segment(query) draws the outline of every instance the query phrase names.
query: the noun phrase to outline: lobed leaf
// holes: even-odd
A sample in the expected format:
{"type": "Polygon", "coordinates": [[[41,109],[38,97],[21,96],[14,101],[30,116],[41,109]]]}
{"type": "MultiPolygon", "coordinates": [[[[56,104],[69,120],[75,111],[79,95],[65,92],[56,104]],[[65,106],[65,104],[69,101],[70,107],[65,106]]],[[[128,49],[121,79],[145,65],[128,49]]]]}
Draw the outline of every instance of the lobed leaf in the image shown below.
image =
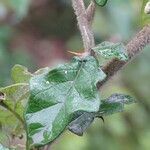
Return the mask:
{"type": "Polygon", "coordinates": [[[97,82],[102,80],[106,77],[102,70],[100,70],[97,62],[95,58],[91,56],[82,59],[75,57],[70,63],[58,66],[57,68],[46,72],[40,75],[35,76],[31,78],[30,83],[30,87],[31,95],[26,109],[25,116],[27,131],[29,142],[28,144],[32,147],[33,146],[41,146],[53,141],[56,138],[63,132],[68,124],[74,119],[76,119],[72,117],[78,112],[97,112],[99,109],[100,101],[99,97],[99,93],[96,87],[97,82]]]}

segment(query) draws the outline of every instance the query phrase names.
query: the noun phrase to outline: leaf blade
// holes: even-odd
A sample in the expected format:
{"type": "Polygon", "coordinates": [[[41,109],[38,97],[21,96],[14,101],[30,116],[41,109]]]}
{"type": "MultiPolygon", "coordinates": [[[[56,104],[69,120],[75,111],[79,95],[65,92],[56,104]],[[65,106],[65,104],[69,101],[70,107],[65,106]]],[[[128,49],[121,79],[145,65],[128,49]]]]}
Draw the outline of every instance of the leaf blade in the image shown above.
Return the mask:
{"type": "Polygon", "coordinates": [[[114,58],[116,58],[122,61],[127,61],[129,59],[124,45],[121,43],[115,43],[104,41],[106,42],[102,42],[102,43],[97,45],[97,46],[91,49],[94,51],[100,62],[100,64],[105,63],[103,62],[108,61],[114,58]]]}
{"type": "Polygon", "coordinates": [[[36,76],[31,79],[30,84],[31,95],[30,98],[25,115],[27,127],[27,131],[31,146],[35,145],[39,146],[40,145],[44,145],[52,141],[60,135],[71,121],[74,115],[77,111],[81,111],[94,112],[98,111],[100,102],[99,95],[97,90],[96,85],[98,81],[104,79],[105,75],[101,70],[98,70],[98,64],[94,57],[88,57],[82,60],[77,57],[73,59],[71,63],[59,66],[59,67],[41,75],[36,76]],[[41,117],[44,113],[47,114],[41,122],[40,118],[37,118],[37,115],[41,117]],[[94,71],[94,75],[90,73],[94,71]],[[40,135],[41,139],[37,139],[40,135]]]}
{"type": "Polygon", "coordinates": [[[124,106],[130,104],[135,103],[136,101],[135,99],[128,95],[122,94],[114,94],[112,95],[108,98],[107,99],[102,101],[102,103],[100,107],[100,109],[98,113],[98,116],[102,116],[109,115],[116,113],[121,112],[124,110],[124,106]]]}

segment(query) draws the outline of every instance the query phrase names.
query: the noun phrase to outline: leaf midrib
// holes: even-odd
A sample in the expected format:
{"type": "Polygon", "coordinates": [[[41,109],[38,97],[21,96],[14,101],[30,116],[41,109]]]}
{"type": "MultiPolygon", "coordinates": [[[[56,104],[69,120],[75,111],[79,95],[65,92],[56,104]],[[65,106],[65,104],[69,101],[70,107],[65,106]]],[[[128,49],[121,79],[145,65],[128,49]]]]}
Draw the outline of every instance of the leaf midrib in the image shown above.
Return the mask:
{"type": "MultiPolygon", "coordinates": [[[[83,67],[84,62],[82,61],[76,75],[76,76],[74,80],[64,81],[67,82],[73,81],[72,85],[71,86],[66,94],[66,96],[65,96],[66,98],[69,94],[69,93],[74,86],[77,79],[79,75],[81,70],[83,67]]],[[[44,89],[44,91],[39,92],[32,98],[34,99],[40,94],[43,92],[47,91],[53,87],[53,85],[51,86],[46,89],[44,89]]],[[[57,103],[53,105],[55,105],[59,103],[63,103],[64,102],[58,102],[57,103]]],[[[56,85],[58,85],[63,83],[59,83],[56,85]]],[[[77,70],[78,69],[71,69],[73,70],[77,70]]],[[[50,106],[46,107],[47,108],[50,106]]],[[[65,100],[64,103],[65,104],[65,100]]],[[[63,70],[63,69],[62,68],[62,70],[63,70]]],[[[65,70],[65,69],[64,68],[64,70],[65,70]]]]}

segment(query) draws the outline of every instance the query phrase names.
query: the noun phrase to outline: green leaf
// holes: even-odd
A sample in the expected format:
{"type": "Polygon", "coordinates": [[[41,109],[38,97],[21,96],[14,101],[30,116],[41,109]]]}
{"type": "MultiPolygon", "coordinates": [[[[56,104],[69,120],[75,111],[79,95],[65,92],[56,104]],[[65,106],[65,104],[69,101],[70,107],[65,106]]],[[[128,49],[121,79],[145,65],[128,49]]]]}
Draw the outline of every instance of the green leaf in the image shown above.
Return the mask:
{"type": "MultiPolygon", "coordinates": [[[[24,120],[23,115],[25,107],[29,97],[29,85],[25,83],[18,83],[4,88],[0,88],[0,92],[4,94],[4,98],[0,103],[0,125],[1,123],[2,127],[7,128],[8,135],[12,135],[18,136],[24,132],[24,120]]],[[[5,132],[6,134],[6,131],[2,131],[5,132]]]]}
{"type": "Polygon", "coordinates": [[[9,150],[9,149],[0,144],[0,150],[9,150]]]}
{"type": "Polygon", "coordinates": [[[33,76],[32,74],[28,72],[27,68],[24,67],[20,65],[15,65],[12,69],[11,75],[14,82],[17,83],[7,87],[1,88],[0,89],[0,111],[0,122],[2,125],[3,126],[7,128],[9,127],[13,128],[13,132],[18,133],[20,133],[20,129],[23,129],[24,120],[23,117],[24,109],[28,100],[29,96],[29,84],[27,84],[32,76],[33,76]],[[20,128],[16,128],[16,126],[20,126],[20,128]],[[21,125],[19,124],[22,123],[21,125]]]}
{"type": "MultiPolygon", "coordinates": [[[[0,88],[0,92],[4,93],[5,95],[5,100],[2,101],[4,105],[10,109],[9,111],[11,111],[16,112],[23,120],[23,113],[25,105],[29,96],[29,85],[25,83],[17,83],[19,84],[15,84],[4,88],[0,88]]],[[[0,105],[2,104],[1,102],[0,105]]]]}
{"type": "Polygon", "coordinates": [[[101,118],[103,120],[102,116],[109,115],[111,115],[115,113],[120,112],[124,110],[124,105],[127,104],[131,104],[135,102],[135,99],[127,95],[119,94],[113,94],[113,95],[108,98],[108,99],[101,101],[101,103],[99,111],[95,113],[90,113],[84,112],[86,113],[79,114],[79,117],[71,122],[68,127],[69,130],[75,134],[82,136],[83,134],[92,123],[96,117],[101,118]]]}
{"type": "Polygon", "coordinates": [[[14,115],[9,111],[5,109],[5,110],[1,108],[1,105],[0,107],[0,124],[3,126],[15,126],[16,125],[16,121],[17,123],[18,121],[14,115]]]}
{"type": "Polygon", "coordinates": [[[76,119],[71,122],[68,127],[69,130],[75,134],[79,136],[82,136],[83,134],[92,123],[94,121],[95,115],[94,113],[90,113],[84,112],[85,113],[81,113],[83,114],[81,115],[76,119]]]}
{"type": "Polygon", "coordinates": [[[33,76],[29,71],[28,73],[28,69],[25,67],[21,65],[16,65],[12,68],[11,75],[11,76],[14,82],[17,83],[29,83],[30,78],[33,76]]]}
{"type": "Polygon", "coordinates": [[[97,112],[99,109],[100,101],[99,97],[99,93],[96,87],[97,82],[102,80],[106,77],[102,70],[99,69],[99,66],[95,58],[90,56],[83,59],[76,57],[70,63],[58,66],[57,68],[40,75],[35,76],[31,78],[30,85],[31,95],[27,107],[25,114],[25,117],[28,137],[30,146],[41,146],[53,141],[56,138],[63,132],[68,124],[76,118],[72,117],[78,112],[97,112]]]}
{"type": "Polygon", "coordinates": [[[103,100],[100,106],[100,109],[98,113],[97,114],[98,116],[109,115],[119,112],[123,111],[124,109],[124,105],[127,104],[131,104],[136,102],[135,99],[128,95],[120,94],[114,94],[105,100],[103,100]]]}
{"type": "Polygon", "coordinates": [[[142,26],[150,24],[150,14],[149,13],[145,13],[145,6],[148,6],[148,2],[150,6],[150,0],[143,0],[143,2],[141,12],[141,22],[142,26]]]}
{"type": "Polygon", "coordinates": [[[121,43],[117,43],[113,44],[115,43],[105,41],[93,48],[92,49],[98,57],[102,57],[100,58],[107,60],[114,58],[116,58],[123,61],[127,61],[128,60],[128,56],[127,56],[125,48],[123,44],[121,43]]]}
{"type": "Polygon", "coordinates": [[[98,5],[103,7],[104,6],[105,6],[108,0],[95,0],[95,3],[98,5]]]}

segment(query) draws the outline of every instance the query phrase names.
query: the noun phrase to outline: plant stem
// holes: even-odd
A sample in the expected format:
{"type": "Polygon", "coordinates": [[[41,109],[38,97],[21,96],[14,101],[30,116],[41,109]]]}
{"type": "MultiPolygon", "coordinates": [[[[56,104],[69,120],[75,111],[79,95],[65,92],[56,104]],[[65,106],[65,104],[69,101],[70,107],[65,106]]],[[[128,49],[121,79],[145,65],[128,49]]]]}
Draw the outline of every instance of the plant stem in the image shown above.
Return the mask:
{"type": "Polygon", "coordinates": [[[94,2],[92,0],[91,2],[87,9],[86,8],[88,23],[89,21],[89,25],[91,28],[92,23],[94,18],[95,12],[96,7],[94,2]]]}
{"type": "MultiPolygon", "coordinates": [[[[74,9],[76,15],[79,28],[79,30],[80,30],[83,42],[85,51],[86,53],[90,54],[91,50],[91,48],[95,46],[94,37],[91,27],[90,23],[88,22],[91,22],[91,19],[93,20],[93,17],[91,17],[91,18],[89,16],[92,16],[93,13],[94,15],[93,10],[88,12],[90,12],[87,16],[87,12],[85,7],[84,2],[83,0],[72,0],[72,5],[74,9]],[[90,18],[90,20],[88,19],[90,18]]],[[[92,3],[92,7],[93,9],[93,5],[92,3]]]]}
{"type": "Polygon", "coordinates": [[[110,78],[120,70],[138,54],[144,49],[144,47],[148,45],[149,43],[150,45],[150,25],[146,25],[148,26],[143,27],[143,29],[138,33],[137,34],[126,46],[127,54],[128,52],[129,60],[127,62],[118,60],[119,59],[114,59],[107,64],[102,67],[102,70],[106,73],[107,77],[103,81],[98,83],[97,85],[98,89],[102,87],[110,78]]]}

